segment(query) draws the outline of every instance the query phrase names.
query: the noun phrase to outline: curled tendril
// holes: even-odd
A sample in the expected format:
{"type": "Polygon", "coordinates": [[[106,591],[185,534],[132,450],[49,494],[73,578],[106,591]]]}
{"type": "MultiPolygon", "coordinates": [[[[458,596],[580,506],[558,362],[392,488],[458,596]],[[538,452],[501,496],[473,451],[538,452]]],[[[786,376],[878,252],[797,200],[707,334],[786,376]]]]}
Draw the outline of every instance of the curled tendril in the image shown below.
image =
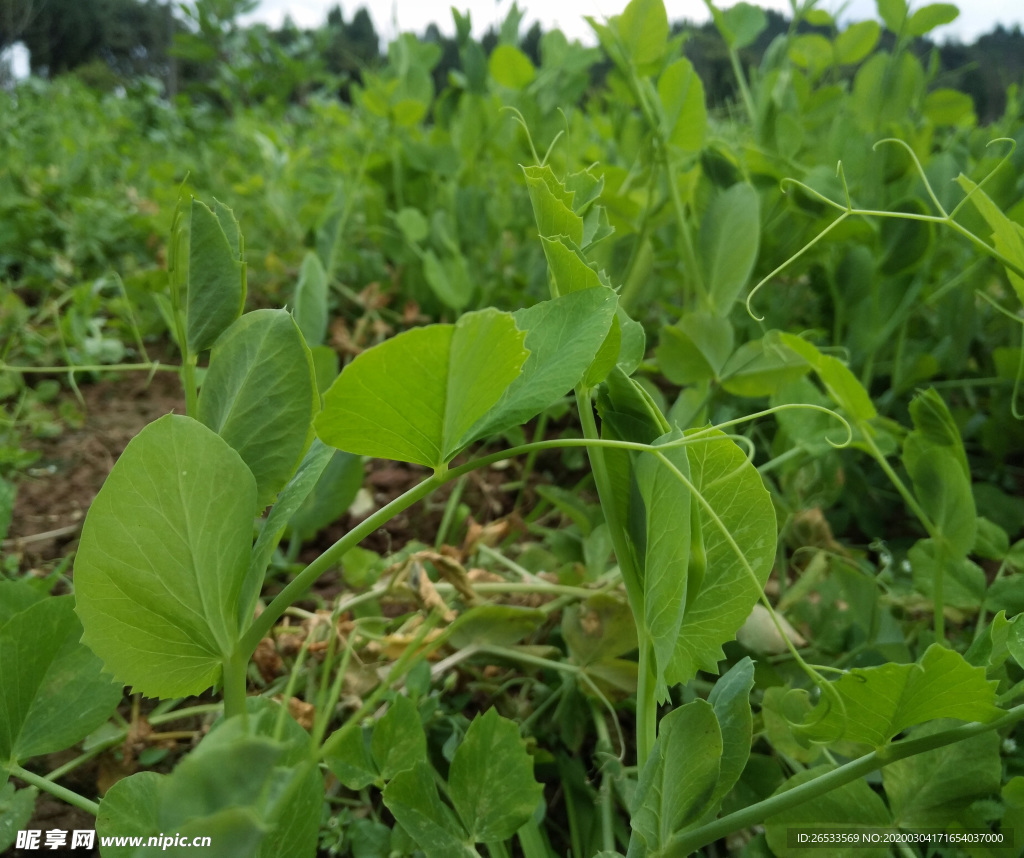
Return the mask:
{"type": "MultiPolygon", "coordinates": [[[[771,415],[777,411],[795,409],[804,409],[822,412],[838,420],[846,430],[847,438],[841,443],[837,443],[826,437],[825,439],[834,449],[843,449],[849,446],[853,440],[853,430],[851,424],[838,412],[824,406],[810,403],[784,403],[759,412],[734,419],[703,430],[697,430],[701,433],[706,433],[712,429],[718,430],[752,420],[771,415]]],[[[696,437],[692,435],[687,437],[696,437]]]]}
{"type": "MultiPolygon", "coordinates": [[[[817,744],[829,744],[839,740],[845,731],[846,711],[845,703],[833,683],[826,681],[816,669],[805,663],[801,665],[821,694],[818,705],[809,713],[810,719],[800,722],[794,722],[783,712],[785,720],[795,734],[817,744]],[[822,725],[832,713],[836,709],[840,714],[839,723],[827,731],[822,729],[822,725]]],[[[790,694],[803,689],[791,689],[790,694]]]]}
{"type": "MultiPolygon", "coordinates": [[[[820,196],[824,200],[844,212],[802,248],[777,267],[756,284],[749,294],[746,300],[746,308],[749,315],[756,321],[763,321],[765,316],[759,316],[752,310],[752,300],[762,287],[796,260],[806,253],[848,217],[853,213],[827,198],[808,188],[814,194],[820,196]]],[[[792,180],[794,184],[808,187],[802,183],[792,180]]]]}
{"type": "Polygon", "coordinates": [[[1007,162],[1015,150],[1016,142],[1011,138],[1001,137],[989,141],[988,146],[1000,143],[1009,143],[1009,150],[975,187],[969,190],[953,210],[947,213],[938,198],[915,152],[909,144],[897,138],[884,138],[876,142],[872,147],[875,152],[884,144],[901,146],[912,160],[929,196],[939,215],[928,215],[854,208],[841,160],[837,165],[837,175],[841,180],[846,201],[845,205],[826,196],[798,179],[788,177],[780,180],[780,187],[783,193],[788,193],[790,188],[799,188],[812,198],[839,211],[840,216],[755,285],[748,295],[746,301],[746,309],[751,318],[761,323],[765,317],[757,315],[752,306],[753,297],[771,280],[806,253],[848,217],[855,215],[896,218],[934,222],[945,224],[959,232],[1000,262],[1015,267],[1006,257],[958,224],[953,219],[974,193],[981,189],[1007,162]]]}
{"type": "Polygon", "coordinates": [[[516,121],[521,125],[525,132],[535,163],[541,167],[545,163],[540,158],[536,148],[528,125],[522,113],[516,108],[512,106],[506,105],[499,108],[502,113],[506,111],[512,113],[516,121]]]}

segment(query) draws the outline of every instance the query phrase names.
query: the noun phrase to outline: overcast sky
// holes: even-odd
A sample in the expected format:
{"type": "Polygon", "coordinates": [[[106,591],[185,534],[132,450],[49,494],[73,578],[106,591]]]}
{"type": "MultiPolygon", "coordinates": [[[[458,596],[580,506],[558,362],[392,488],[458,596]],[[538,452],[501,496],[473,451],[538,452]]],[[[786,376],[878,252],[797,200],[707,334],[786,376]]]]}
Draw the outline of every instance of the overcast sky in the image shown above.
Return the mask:
{"type": "MultiPolygon", "coordinates": [[[[378,33],[387,40],[399,31],[423,32],[429,23],[434,22],[445,32],[451,34],[454,30],[450,9],[453,5],[461,11],[470,10],[476,36],[481,36],[489,26],[502,22],[512,4],[512,0],[347,0],[340,4],[347,21],[360,6],[366,6],[373,19],[378,33]]],[[[523,31],[539,18],[544,29],[559,28],[568,36],[592,43],[594,38],[583,16],[609,16],[621,12],[628,0],[520,0],[520,8],[526,8],[523,31]]],[[[962,0],[960,18],[955,22],[933,32],[939,42],[947,38],[970,42],[999,23],[1009,28],[1016,24],[1024,25],[1024,2],[1020,0],[962,0]]],[[[277,26],[288,13],[299,26],[314,27],[324,23],[327,10],[336,4],[337,0],[262,0],[260,7],[253,17],[277,26]]],[[[834,13],[845,5],[844,21],[852,21],[876,17],[875,0],[821,0],[817,6],[834,13]]],[[[664,0],[670,21],[686,18],[701,21],[709,17],[702,0],[664,0]]],[[[760,0],[758,5],[789,13],[789,0],[760,0]]],[[[919,0],[911,0],[912,9],[925,4],[919,0]]],[[[731,0],[720,0],[721,7],[732,5],[731,0]]]]}

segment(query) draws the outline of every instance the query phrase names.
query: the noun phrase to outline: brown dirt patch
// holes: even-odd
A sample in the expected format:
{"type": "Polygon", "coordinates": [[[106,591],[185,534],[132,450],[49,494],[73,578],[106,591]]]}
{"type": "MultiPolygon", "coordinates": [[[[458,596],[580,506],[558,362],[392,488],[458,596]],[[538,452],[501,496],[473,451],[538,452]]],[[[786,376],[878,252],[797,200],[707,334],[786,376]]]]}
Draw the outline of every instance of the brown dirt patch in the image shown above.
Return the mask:
{"type": "Polygon", "coordinates": [[[90,504],[126,445],[146,424],[169,412],[184,413],[184,397],[176,373],[160,372],[147,382],[146,375],[134,374],[82,386],[84,422],[81,428],[68,430],[56,438],[31,441],[26,445],[39,454],[39,459],[20,478],[5,551],[19,555],[21,569],[38,569],[67,553],[77,542],[80,527],[90,504]]]}

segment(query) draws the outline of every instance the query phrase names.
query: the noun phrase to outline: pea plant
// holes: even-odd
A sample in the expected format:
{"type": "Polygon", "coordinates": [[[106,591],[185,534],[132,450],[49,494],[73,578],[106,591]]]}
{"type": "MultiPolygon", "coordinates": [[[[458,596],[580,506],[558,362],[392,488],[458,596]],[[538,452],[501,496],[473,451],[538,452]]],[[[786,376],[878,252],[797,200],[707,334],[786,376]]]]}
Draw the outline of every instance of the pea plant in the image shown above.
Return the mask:
{"type": "MultiPolygon", "coordinates": [[[[547,269],[548,299],[508,312],[487,307],[406,331],[361,352],[340,371],[326,340],[331,263],[310,252],[304,261],[291,309],[246,310],[247,274],[243,233],[230,207],[182,196],[170,232],[167,292],[157,300],[179,349],[186,410],[153,421],[130,442],[89,510],[74,563],[73,595],[49,597],[22,581],[0,581],[0,833],[23,826],[41,789],[95,816],[100,837],[210,836],[217,856],[311,856],[341,815],[323,808],[340,787],[378,815],[346,819],[377,837],[376,853],[547,857],[558,853],[549,783],[556,768],[570,811],[568,839],[576,856],[680,857],[760,827],[774,855],[804,855],[787,837],[793,827],[1009,829],[1024,825],[1024,776],[1009,753],[1011,729],[1024,717],[1024,625],[996,585],[1021,564],[1004,531],[980,514],[958,416],[935,387],[918,391],[899,420],[883,416],[867,382],[811,335],[768,329],[734,349],[735,319],[763,243],[783,244],[780,264],[748,293],[750,316],[759,289],[819,250],[856,219],[892,217],[951,230],[1003,267],[1016,296],[1024,298],[1024,232],[976,182],[962,176],[955,206],[905,145],[935,213],[857,207],[840,171],[844,202],[822,193],[820,177],[785,185],[834,216],[797,249],[761,231],[760,210],[774,194],[746,181],[712,140],[700,83],[687,59],[669,57],[667,16],[658,0],[634,0],[620,17],[594,28],[638,108],[649,182],[630,253],[613,253],[612,226],[635,201],[626,176],[611,189],[595,169],[559,174],[539,156],[521,172],[547,269]],[[439,551],[405,556],[386,580],[335,602],[322,639],[305,638],[281,696],[290,701],[317,644],[320,659],[305,723],[253,679],[259,655],[281,640],[300,601],[374,532],[446,486],[512,458],[567,448],[585,451],[598,504],[576,514],[590,573],[583,587],[539,579],[479,583],[439,551]],[[863,456],[885,475],[920,535],[908,551],[915,603],[929,618],[911,647],[892,614],[879,608],[881,582],[836,549],[826,571],[809,566],[785,593],[778,496],[766,488],[788,450],[758,468],[748,427],[774,420],[798,448],[863,456]],[[150,729],[200,715],[218,719],[169,772],[141,771],[114,782],[98,802],[56,783],[74,765],[130,739],[135,726],[118,713],[126,687],[157,702],[144,718],[150,729]],[[563,681],[518,722],[487,705],[443,744],[434,736],[430,695],[456,667],[481,661],[563,681]],[[355,525],[308,563],[297,563],[302,534],[318,529],[317,498],[344,510],[362,479],[362,456],[422,467],[423,480],[355,525]],[[827,579],[842,582],[831,591],[865,619],[860,660],[818,665],[783,616],[827,579]],[[662,329],[655,368],[686,388],[674,408],[661,408],[637,311],[669,243],[682,271],[684,316],[662,329]],[[586,775],[577,772],[537,725],[555,705],[594,725],[586,775]],[[526,424],[574,401],[579,430],[572,437],[516,443],[526,424]],[[357,614],[404,576],[419,602],[395,620],[357,614]],[[775,658],[737,657],[733,642],[756,615],[780,641],[775,658]],[[712,421],[715,388],[740,396],[772,395],[771,408],[712,421]],[[81,755],[42,777],[38,759],[85,741],[81,755]],[[715,185],[706,204],[685,174],[699,158],[715,185]],[[946,622],[976,618],[971,644],[955,649],[946,622]],[[364,639],[386,647],[375,673],[359,660],[364,639]],[[506,595],[525,592],[551,600],[540,608],[509,604],[506,595]],[[293,576],[282,583],[275,561],[285,540],[293,576]],[[993,586],[973,558],[996,565],[993,586]],[[353,691],[352,675],[373,677],[353,691]]],[[[765,138],[784,138],[788,113],[765,101],[789,90],[747,83],[738,52],[761,32],[752,7],[740,4],[714,17],[737,73],[743,105],[765,138]]],[[[453,241],[443,263],[427,248],[425,219],[398,194],[395,221],[447,309],[471,307],[468,268],[453,241]]],[[[810,79],[871,52],[877,31],[863,52],[847,39],[820,62],[808,50],[796,53],[810,79]]],[[[416,81],[411,73],[386,111],[395,125],[416,81]]],[[[165,850],[123,841],[102,851],[116,858],[165,850]]],[[[865,88],[860,119],[876,128],[874,89],[865,88]]]]}
{"type": "MultiPolygon", "coordinates": [[[[1024,718],[1024,706],[1006,709],[985,669],[1023,654],[1019,625],[999,615],[969,660],[937,640],[916,662],[849,669],[831,682],[786,641],[806,680],[776,701],[796,748],[831,747],[827,761],[799,772],[772,795],[721,811],[751,760],[753,661],[735,662],[706,695],[680,704],[673,690],[718,669],[724,651],[759,600],[786,638],[764,590],[775,557],[777,524],[771,499],[735,426],[757,414],[716,426],[681,428],[666,418],[634,373],[644,356],[644,335],[589,254],[610,232],[600,198],[601,182],[587,171],[560,179],[543,164],[523,170],[550,273],[551,299],[511,313],[488,309],[463,314],[457,321],[408,330],[358,355],[320,394],[310,337],[322,336],[325,307],[316,271],[305,270],[296,310],[242,310],[246,289],[241,230],[227,206],[183,199],[172,228],[168,303],[182,363],[188,413],[158,418],[130,442],[90,509],[74,564],[75,595],[46,599],[22,583],[4,582],[0,669],[5,690],[0,752],[6,772],[32,785],[10,797],[13,807],[41,788],[96,814],[100,836],[207,835],[222,855],[311,855],[317,843],[326,771],[352,790],[376,789],[404,834],[427,856],[507,854],[514,838],[527,855],[545,855],[543,789],[518,725],[490,709],[472,721],[443,771],[430,756],[419,710],[403,688],[416,664],[446,644],[530,663],[529,649],[512,646],[539,623],[532,609],[483,604],[468,582],[458,592],[463,613],[449,624],[443,604],[406,621],[409,642],[372,693],[340,723],[335,718],[352,647],[338,653],[335,679],[324,684],[311,730],[305,731],[278,703],[248,693],[247,670],[255,651],[295,601],[368,534],[448,482],[500,460],[557,446],[586,447],[619,573],[636,636],[613,634],[615,590],[585,592],[564,633],[573,657],[563,668],[610,709],[602,684],[615,668],[633,674],[636,691],[636,760],[605,738],[600,855],[681,856],[753,824],[764,824],[772,850],[787,855],[785,828],[802,822],[892,826],[919,784],[934,774],[936,750],[958,744],[985,760],[998,753],[998,731],[1024,718]],[[223,716],[171,773],[139,772],[116,782],[98,804],[24,768],[31,758],[73,745],[108,720],[124,687],[163,701],[221,692],[223,716]],[[264,604],[259,601],[273,550],[337,452],[421,464],[429,476],[346,533],[264,604]],[[520,426],[572,392],[583,436],[531,443],[473,457],[474,444],[520,426]],[[631,833],[623,840],[612,822],[616,800],[628,810],[631,833]],[[882,767],[888,807],[863,778],[882,767]],[[477,638],[481,624],[500,624],[504,640],[477,638]],[[597,628],[571,623],[584,608],[601,618],[597,628]],[[199,385],[198,357],[209,349],[199,385]]],[[[962,444],[941,397],[930,391],[914,401],[903,457],[915,485],[906,494],[930,525],[927,550],[936,554],[935,600],[941,606],[944,551],[964,559],[974,542],[969,486],[961,493],[962,444]]],[[[814,371],[840,411],[834,425],[868,450],[876,449],[872,400],[844,365],[799,336],[776,332],[770,336],[814,371]]],[[[147,847],[114,846],[103,854],[147,855],[147,847]]]]}

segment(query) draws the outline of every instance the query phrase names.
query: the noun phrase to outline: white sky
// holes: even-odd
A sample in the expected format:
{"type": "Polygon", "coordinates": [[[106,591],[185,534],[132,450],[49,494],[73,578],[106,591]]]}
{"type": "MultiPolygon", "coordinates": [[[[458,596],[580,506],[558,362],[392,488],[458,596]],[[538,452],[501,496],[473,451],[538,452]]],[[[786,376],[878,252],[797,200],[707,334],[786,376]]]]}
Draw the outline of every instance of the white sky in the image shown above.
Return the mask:
{"type": "MultiPolygon", "coordinates": [[[[451,34],[455,31],[450,10],[453,5],[461,11],[470,10],[475,35],[480,36],[492,25],[500,24],[511,7],[513,0],[347,0],[340,4],[347,21],[360,6],[366,6],[373,20],[378,33],[385,42],[401,31],[423,32],[429,23],[436,23],[442,31],[451,34]]],[[[619,14],[628,0],[521,0],[520,7],[526,9],[522,32],[539,18],[545,30],[559,27],[568,37],[594,43],[592,32],[584,20],[585,15],[601,17],[619,14]]],[[[999,23],[1009,28],[1016,24],[1024,25],[1024,2],[1020,0],[960,0],[961,15],[954,23],[933,31],[932,37],[941,42],[947,38],[970,42],[999,23]]],[[[314,27],[324,23],[327,12],[338,0],[262,0],[260,7],[251,18],[278,25],[288,13],[299,26],[314,27]]],[[[845,7],[841,20],[852,21],[876,17],[875,0],[821,0],[817,6],[834,13],[845,7]]],[[[686,19],[702,21],[709,17],[703,0],[665,0],[669,21],[686,19]]],[[[758,0],[758,5],[790,14],[790,0],[758,0]]],[[[926,4],[920,0],[911,0],[912,10],[926,4]]],[[[720,0],[721,7],[732,5],[731,0],[720,0]]]]}
{"type": "MultiPolygon", "coordinates": [[[[340,4],[347,21],[361,5],[367,8],[383,41],[381,48],[401,30],[421,34],[432,21],[450,36],[454,31],[450,6],[471,12],[475,35],[480,36],[492,25],[498,26],[512,6],[512,0],[363,0],[346,0],[340,4]]],[[[559,27],[568,37],[595,44],[592,32],[584,20],[585,15],[605,17],[621,12],[628,0],[521,0],[520,7],[526,9],[522,32],[539,18],[545,30],[559,27]]],[[[1024,2],[1020,0],[960,0],[961,14],[955,22],[933,31],[931,35],[934,40],[957,39],[967,44],[999,23],[1010,29],[1015,23],[1024,27],[1024,2]]],[[[338,0],[261,0],[260,7],[244,21],[262,20],[277,27],[287,14],[300,26],[312,28],[324,23],[327,12],[338,0]]],[[[835,14],[844,9],[841,19],[847,22],[876,17],[875,0],[820,0],[818,6],[835,14]]],[[[703,22],[708,16],[703,0],[664,0],[670,21],[685,19],[703,22]]],[[[12,64],[18,77],[27,75],[28,53],[16,46],[12,64]]],[[[758,0],[759,5],[789,14],[789,0],[758,0]]],[[[924,5],[923,0],[911,0],[912,9],[924,5]]],[[[719,0],[722,7],[730,6],[733,0],[719,0]]]]}

